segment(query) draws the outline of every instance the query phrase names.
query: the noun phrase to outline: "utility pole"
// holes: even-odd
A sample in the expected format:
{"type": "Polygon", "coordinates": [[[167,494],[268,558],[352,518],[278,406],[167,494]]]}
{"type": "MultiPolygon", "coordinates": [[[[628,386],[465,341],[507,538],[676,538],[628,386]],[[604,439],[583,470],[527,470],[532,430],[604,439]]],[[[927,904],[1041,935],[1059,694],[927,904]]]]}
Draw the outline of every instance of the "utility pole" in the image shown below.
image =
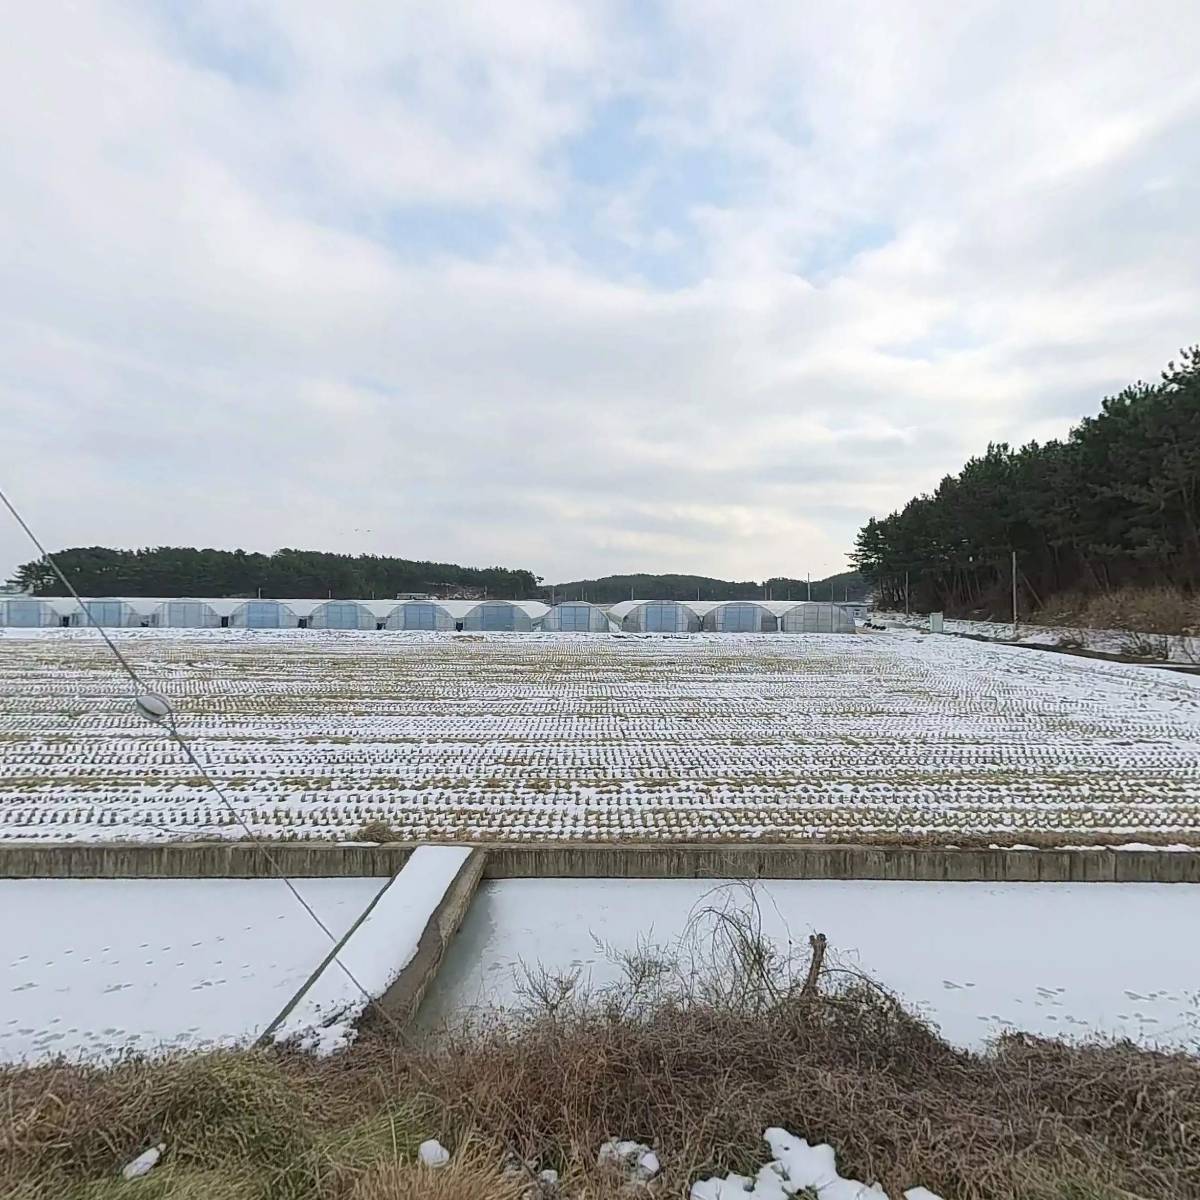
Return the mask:
{"type": "Polygon", "coordinates": [[[807,599],[810,603],[812,598],[811,587],[811,572],[808,572],[806,576],[807,590],[807,599]]]}
{"type": "Polygon", "coordinates": [[[909,616],[910,610],[909,576],[909,573],[906,569],[905,576],[904,592],[905,604],[905,613],[906,617],[909,616]]]}
{"type": "Polygon", "coordinates": [[[1011,557],[1011,573],[1012,607],[1013,640],[1016,641],[1018,637],[1018,612],[1017,553],[1014,548],[1011,557]]]}

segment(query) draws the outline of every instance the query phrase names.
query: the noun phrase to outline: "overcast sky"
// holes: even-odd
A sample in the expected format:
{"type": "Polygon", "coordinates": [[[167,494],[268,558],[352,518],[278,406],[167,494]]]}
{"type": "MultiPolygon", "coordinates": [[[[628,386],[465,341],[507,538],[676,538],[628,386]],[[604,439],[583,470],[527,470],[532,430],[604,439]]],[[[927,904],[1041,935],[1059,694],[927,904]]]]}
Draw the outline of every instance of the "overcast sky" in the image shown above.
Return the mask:
{"type": "MultiPolygon", "coordinates": [[[[330,3],[326,0],[155,3],[38,0],[10,11],[0,43],[0,480],[50,545],[301,547],[527,567],[552,580],[650,568],[742,577],[839,571],[859,525],[931,487],[989,441],[1055,437],[1125,383],[1151,376],[1200,334],[1200,4],[1147,2],[919,3],[684,2],[330,3]]],[[[32,555],[6,517],[0,521],[0,577],[32,555]]]]}

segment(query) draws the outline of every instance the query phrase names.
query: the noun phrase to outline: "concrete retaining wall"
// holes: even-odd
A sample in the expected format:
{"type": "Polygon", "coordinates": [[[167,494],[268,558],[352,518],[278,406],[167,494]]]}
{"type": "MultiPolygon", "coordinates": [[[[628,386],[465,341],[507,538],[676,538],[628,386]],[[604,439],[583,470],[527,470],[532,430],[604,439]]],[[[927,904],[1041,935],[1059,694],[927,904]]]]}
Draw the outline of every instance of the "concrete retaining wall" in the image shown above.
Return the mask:
{"type": "MultiPolygon", "coordinates": [[[[1200,851],[1177,851],[952,849],[837,845],[591,844],[531,844],[486,846],[485,877],[494,879],[544,877],[615,878],[773,878],[991,881],[1200,883],[1200,851]]],[[[252,843],[120,844],[0,845],[0,878],[261,878],[281,872],[291,878],[394,876],[410,855],[412,844],[350,845],[332,843],[276,842],[267,845],[271,861],[252,843]]]]}

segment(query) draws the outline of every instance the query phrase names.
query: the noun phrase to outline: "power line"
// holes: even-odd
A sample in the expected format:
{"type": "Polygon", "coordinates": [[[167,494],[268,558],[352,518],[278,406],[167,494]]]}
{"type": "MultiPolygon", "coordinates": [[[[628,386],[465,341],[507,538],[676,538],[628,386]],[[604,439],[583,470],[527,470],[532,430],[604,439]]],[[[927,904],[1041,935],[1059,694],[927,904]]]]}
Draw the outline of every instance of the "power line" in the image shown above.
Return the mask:
{"type": "MultiPolygon", "coordinates": [[[[205,781],[263,858],[307,914],[336,947],[339,940],[288,878],[264,844],[197,756],[187,740],[179,730],[173,709],[165,698],[149,689],[102,625],[98,623],[70,580],[1,487],[0,500],[87,617],[88,624],[95,629],[133,684],[135,705],[142,716],[162,727],[205,781]]],[[[332,959],[361,993],[369,1005],[373,1005],[401,1035],[402,1030],[335,952],[332,959]]]]}

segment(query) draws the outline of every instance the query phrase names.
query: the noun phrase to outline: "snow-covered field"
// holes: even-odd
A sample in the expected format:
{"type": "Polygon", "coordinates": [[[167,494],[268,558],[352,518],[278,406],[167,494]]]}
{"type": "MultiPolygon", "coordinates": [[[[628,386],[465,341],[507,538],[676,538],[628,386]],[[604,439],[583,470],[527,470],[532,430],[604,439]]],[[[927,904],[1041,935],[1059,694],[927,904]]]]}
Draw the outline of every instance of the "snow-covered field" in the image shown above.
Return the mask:
{"type": "MultiPolygon", "coordinates": [[[[1017,643],[1025,645],[1069,646],[1108,654],[1158,659],[1181,665],[1200,666],[1200,638],[1104,629],[1043,625],[1022,622],[1017,629],[1017,643]]],[[[1012,623],[953,619],[944,619],[944,632],[1007,642],[1013,642],[1012,623]]],[[[926,631],[930,623],[927,615],[882,612],[875,614],[874,620],[926,631]]]]}
{"type": "MultiPolygon", "coordinates": [[[[127,1050],[149,1053],[164,1049],[249,1042],[275,1018],[330,951],[330,942],[279,880],[0,880],[0,1062],[28,1062],[55,1056],[107,1061],[127,1050]]],[[[384,884],[381,879],[305,879],[295,884],[334,935],[341,937],[384,884]]]]}
{"type": "MultiPolygon", "coordinates": [[[[858,635],[700,635],[679,638],[557,634],[476,636],[332,631],[128,631],[114,631],[131,662],[175,705],[183,732],[251,827],[275,836],[348,837],[365,823],[381,819],[406,836],[431,839],[894,839],[925,835],[943,841],[1200,843],[1200,679],[1172,673],[902,631],[858,635]]],[[[0,839],[157,839],[240,834],[233,817],[162,732],[135,715],[126,681],[93,631],[52,631],[30,638],[10,629],[0,640],[0,839]]]]}
{"type": "MultiPolygon", "coordinates": [[[[1200,985],[1190,931],[1200,926],[1200,886],[1138,884],[1013,884],[850,881],[773,881],[753,887],[764,937],[807,956],[809,933],[819,931],[828,937],[828,962],[860,969],[901,995],[908,1006],[929,1016],[953,1043],[976,1047],[1006,1027],[1049,1037],[1128,1037],[1140,1043],[1200,1050],[1200,985]]],[[[697,944],[686,932],[693,917],[702,951],[711,925],[697,915],[704,906],[747,908],[748,888],[695,880],[537,880],[485,881],[451,947],[421,1015],[426,1028],[473,1006],[510,1006],[519,999],[525,966],[563,974],[578,971],[581,984],[601,986],[622,977],[611,952],[636,950],[644,940],[665,947],[697,944]]]]}

